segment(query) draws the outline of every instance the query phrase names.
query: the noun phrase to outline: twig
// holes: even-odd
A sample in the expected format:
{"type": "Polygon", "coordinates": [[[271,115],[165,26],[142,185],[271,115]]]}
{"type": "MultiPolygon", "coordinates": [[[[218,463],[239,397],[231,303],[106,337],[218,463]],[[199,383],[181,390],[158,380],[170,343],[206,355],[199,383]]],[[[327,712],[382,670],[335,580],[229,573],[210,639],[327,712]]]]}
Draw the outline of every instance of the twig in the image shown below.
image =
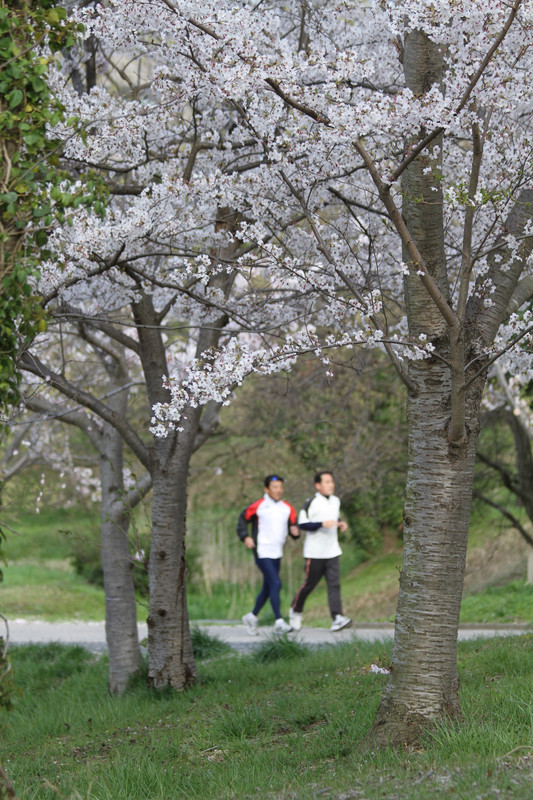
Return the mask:
{"type": "Polygon", "coordinates": [[[470,380],[465,384],[465,390],[486,370],[505,353],[511,349],[525,336],[533,331],[533,325],[531,325],[504,348],[489,359],[484,366],[480,368],[470,380]]]}

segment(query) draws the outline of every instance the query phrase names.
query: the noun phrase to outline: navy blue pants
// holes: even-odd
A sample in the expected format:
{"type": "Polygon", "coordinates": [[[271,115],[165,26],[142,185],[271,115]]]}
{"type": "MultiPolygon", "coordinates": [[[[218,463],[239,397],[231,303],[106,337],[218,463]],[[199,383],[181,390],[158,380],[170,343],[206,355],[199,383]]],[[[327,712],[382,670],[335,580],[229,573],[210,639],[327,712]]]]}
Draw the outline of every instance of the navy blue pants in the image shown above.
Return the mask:
{"type": "Polygon", "coordinates": [[[281,562],[281,558],[276,559],[266,558],[258,558],[255,554],[255,562],[263,576],[263,585],[256,599],[253,612],[256,617],[269,598],[273,610],[275,619],[281,618],[280,605],[280,592],[282,584],[279,574],[281,562]]]}

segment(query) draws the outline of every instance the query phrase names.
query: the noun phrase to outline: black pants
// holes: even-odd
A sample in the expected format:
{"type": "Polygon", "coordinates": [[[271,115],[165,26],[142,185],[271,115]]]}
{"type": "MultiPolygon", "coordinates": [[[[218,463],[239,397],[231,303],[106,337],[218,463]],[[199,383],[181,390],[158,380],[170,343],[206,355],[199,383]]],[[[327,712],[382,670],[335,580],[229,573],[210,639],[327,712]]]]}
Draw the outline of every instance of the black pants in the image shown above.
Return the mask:
{"type": "Polygon", "coordinates": [[[342,615],[342,610],[340,592],[340,567],[339,556],[328,559],[306,559],[305,566],[305,581],[296,594],[292,603],[292,609],[298,613],[302,612],[307,598],[319,582],[322,576],[325,576],[327,585],[328,597],[328,603],[333,620],[337,614],[342,615]]]}

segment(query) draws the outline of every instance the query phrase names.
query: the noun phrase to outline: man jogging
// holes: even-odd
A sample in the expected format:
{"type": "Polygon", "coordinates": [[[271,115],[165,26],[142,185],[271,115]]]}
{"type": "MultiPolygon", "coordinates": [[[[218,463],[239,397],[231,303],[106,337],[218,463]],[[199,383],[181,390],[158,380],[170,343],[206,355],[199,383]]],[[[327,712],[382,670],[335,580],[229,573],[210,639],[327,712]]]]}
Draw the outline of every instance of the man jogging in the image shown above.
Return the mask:
{"type": "Polygon", "coordinates": [[[264,479],[265,492],[264,496],[244,509],[239,518],[237,526],[237,533],[247,548],[253,551],[256,564],[263,576],[263,585],[257,597],[252,611],[244,615],[242,619],[251,635],[258,634],[258,614],[267,601],[270,600],[275,620],[273,633],[289,633],[293,628],[281,617],[280,604],[281,579],[279,575],[283,548],[288,534],[295,538],[299,537],[299,530],[296,524],[296,511],[290,504],[281,499],[284,491],[284,479],[278,475],[272,474],[264,479]],[[252,528],[251,535],[248,530],[250,523],[252,528]]]}
{"type": "Polygon", "coordinates": [[[303,622],[303,610],[306,599],[319,582],[322,576],[326,578],[329,608],[333,621],[330,630],[338,631],[352,624],[352,620],[342,614],[340,588],[340,572],[339,557],[342,553],[338,540],[338,530],[344,532],[347,528],[347,523],[339,519],[340,499],[334,495],[335,485],[332,473],[326,470],[316,473],[314,480],[316,495],[306,502],[298,517],[298,527],[306,532],[303,554],[305,559],[305,581],[296,594],[291,607],[289,617],[291,627],[295,630],[300,630],[303,622]]]}

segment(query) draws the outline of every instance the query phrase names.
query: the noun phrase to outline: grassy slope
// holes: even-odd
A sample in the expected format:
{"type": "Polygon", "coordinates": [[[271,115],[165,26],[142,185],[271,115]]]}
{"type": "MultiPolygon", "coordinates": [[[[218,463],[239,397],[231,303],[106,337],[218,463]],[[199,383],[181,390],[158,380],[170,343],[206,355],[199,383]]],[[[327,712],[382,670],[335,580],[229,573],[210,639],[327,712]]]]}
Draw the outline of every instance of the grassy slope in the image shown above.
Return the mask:
{"type": "Polygon", "coordinates": [[[531,797],[533,722],[529,681],[533,647],[533,636],[464,643],[458,648],[465,725],[444,725],[427,738],[424,746],[412,752],[361,752],[358,748],[373,718],[386,677],[369,672],[370,663],[387,663],[388,653],[378,644],[341,645],[312,652],[300,650],[289,659],[260,663],[251,657],[228,656],[200,663],[200,683],[187,693],[150,693],[141,682],[120,698],[106,695],[106,659],[96,660],[80,648],[65,648],[55,645],[25,647],[13,651],[15,674],[20,690],[11,713],[1,712],[3,762],[21,800],[114,800],[223,799],[301,800],[320,797],[355,800],[451,798],[525,800],[531,797]]]}

